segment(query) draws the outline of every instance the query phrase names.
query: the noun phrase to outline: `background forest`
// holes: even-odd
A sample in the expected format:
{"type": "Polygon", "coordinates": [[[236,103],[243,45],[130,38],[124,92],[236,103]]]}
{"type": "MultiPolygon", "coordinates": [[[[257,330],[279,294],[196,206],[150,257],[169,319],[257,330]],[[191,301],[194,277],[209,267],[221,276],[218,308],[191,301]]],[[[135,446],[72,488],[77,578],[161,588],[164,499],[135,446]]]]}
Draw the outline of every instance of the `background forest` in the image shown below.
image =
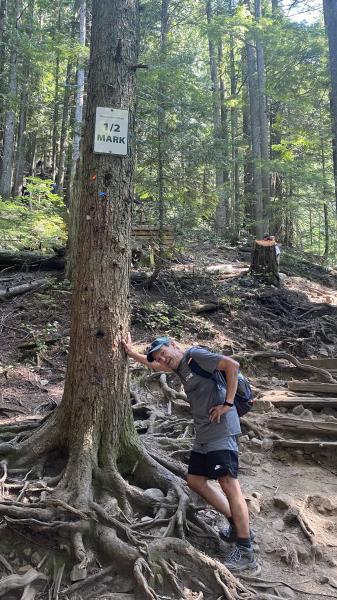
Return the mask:
{"type": "MultiPolygon", "coordinates": [[[[222,237],[233,242],[269,232],[285,245],[323,256],[328,265],[335,264],[337,251],[336,230],[337,196],[334,179],[337,161],[333,146],[333,132],[337,130],[337,24],[337,3],[333,0],[323,2],[267,0],[200,0],[191,2],[174,0],[145,0],[141,3],[140,62],[138,73],[136,131],[137,153],[134,222],[172,224],[181,237],[197,232],[222,237]]],[[[1,205],[0,244],[3,249],[26,249],[47,251],[66,242],[67,230],[76,209],[76,174],[85,101],[87,64],[90,40],[91,5],[87,0],[0,0],[0,126],[1,156],[0,187],[1,205]]]]}

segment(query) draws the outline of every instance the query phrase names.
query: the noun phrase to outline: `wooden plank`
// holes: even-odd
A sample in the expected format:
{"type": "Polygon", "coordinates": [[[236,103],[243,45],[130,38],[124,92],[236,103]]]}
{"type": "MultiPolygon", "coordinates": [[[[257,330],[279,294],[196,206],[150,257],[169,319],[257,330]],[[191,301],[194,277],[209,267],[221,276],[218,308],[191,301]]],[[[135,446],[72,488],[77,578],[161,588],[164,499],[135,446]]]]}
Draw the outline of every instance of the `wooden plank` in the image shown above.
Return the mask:
{"type": "Polygon", "coordinates": [[[326,394],[334,394],[337,398],[337,383],[326,383],[306,381],[288,381],[288,389],[292,391],[299,392],[321,393],[326,394]]]}
{"type": "Polygon", "coordinates": [[[313,441],[287,440],[273,440],[273,447],[282,447],[300,449],[313,451],[318,450],[326,449],[337,450],[337,442],[321,441],[317,441],[311,442],[313,441]]]}
{"type": "Polygon", "coordinates": [[[98,596],[93,597],[92,600],[137,600],[135,595],[134,594],[124,593],[120,593],[116,592],[118,593],[105,593],[101,594],[98,596]]]}
{"type": "MultiPolygon", "coordinates": [[[[155,233],[159,232],[159,227],[155,226],[143,226],[135,227],[136,226],[132,227],[132,234],[143,233],[150,233],[154,232],[155,233]]],[[[167,227],[163,228],[163,233],[174,235],[174,229],[170,227],[167,227]]]]}
{"type": "Polygon", "coordinates": [[[328,370],[337,370],[337,358],[316,358],[314,359],[301,359],[301,363],[314,366],[328,370]]]}
{"type": "Polygon", "coordinates": [[[331,435],[337,437],[337,422],[329,421],[312,421],[294,417],[282,416],[273,416],[268,419],[268,425],[271,429],[291,431],[296,432],[296,434],[310,433],[315,436],[326,435],[324,436],[331,435]]]}
{"type": "Polygon", "coordinates": [[[333,408],[337,408],[337,398],[309,397],[302,396],[288,397],[286,396],[282,397],[272,397],[263,398],[263,400],[267,400],[271,402],[276,406],[281,407],[286,407],[290,408],[298,405],[302,405],[305,407],[320,408],[324,408],[328,407],[333,408]]]}

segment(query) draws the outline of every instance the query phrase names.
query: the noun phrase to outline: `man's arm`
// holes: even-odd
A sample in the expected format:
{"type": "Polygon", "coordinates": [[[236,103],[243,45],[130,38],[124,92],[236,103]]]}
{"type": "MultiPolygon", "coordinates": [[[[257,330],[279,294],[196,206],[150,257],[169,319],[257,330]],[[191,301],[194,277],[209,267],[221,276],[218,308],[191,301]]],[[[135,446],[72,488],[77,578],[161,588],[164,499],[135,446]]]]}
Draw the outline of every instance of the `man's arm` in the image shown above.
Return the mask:
{"type": "Polygon", "coordinates": [[[217,365],[217,369],[225,372],[226,378],[226,385],[227,389],[226,396],[226,404],[218,406],[213,407],[210,411],[210,421],[219,423],[220,421],[221,415],[226,413],[231,409],[230,405],[233,405],[238,383],[238,379],[239,363],[228,357],[222,356],[217,365]]]}
{"type": "Polygon", "coordinates": [[[130,332],[127,333],[127,338],[122,340],[122,343],[125,351],[129,357],[153,370],[157,371],[172,372],[172,370],[165,366],[158,363],[158,362],[154,361],[150,363],[147,359],[146,355],[138,352],[133,349],[133,346],[130,332]]]}
{"type": "Polygon", "coordinates": [[[238,373],[240,365],[238,362],[230,358],[231,357],[222,356],[218,363],[218,370],[224,371],[226,376],[226,383],[227,387],[226,402],[230,403],[230,404],[234,403],[234,400],[237,389],[238,383],[238,373]]]}

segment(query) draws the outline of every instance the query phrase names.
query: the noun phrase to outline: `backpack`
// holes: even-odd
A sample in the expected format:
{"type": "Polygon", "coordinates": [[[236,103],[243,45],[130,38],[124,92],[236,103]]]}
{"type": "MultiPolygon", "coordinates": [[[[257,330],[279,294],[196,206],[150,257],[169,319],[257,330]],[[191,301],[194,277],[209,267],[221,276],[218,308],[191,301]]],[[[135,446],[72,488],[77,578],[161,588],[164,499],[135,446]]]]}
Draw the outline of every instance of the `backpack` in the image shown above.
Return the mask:
{"type": "MultiPolygon", "coordinates": [[[[253,393],[248,379],[239,372],[238,375],[238,385],[236,394],[234,399],[234,403],[238,413],[239,417],[243,416],[253,408],[253,393]]],[[[218,370],[212,373],[205,371],[191,356],[188,360],[188,365],[192,372],[200,376],[213,380],[218,387],[226,386],[226,375],[224,371],[218,370]]]]}

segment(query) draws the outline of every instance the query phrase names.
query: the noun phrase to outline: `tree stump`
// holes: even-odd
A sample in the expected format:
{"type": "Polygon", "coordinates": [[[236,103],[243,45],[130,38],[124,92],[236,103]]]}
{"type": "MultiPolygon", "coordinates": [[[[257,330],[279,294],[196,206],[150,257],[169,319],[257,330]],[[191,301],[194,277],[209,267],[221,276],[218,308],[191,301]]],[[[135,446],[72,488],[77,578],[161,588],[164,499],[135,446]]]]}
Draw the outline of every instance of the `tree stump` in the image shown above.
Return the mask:
{"type": "Polygon", "coordinates": [[[255,240],[253,248],[251,265],[250,270],[251,274],[258,277],[262,281],[266,283],[276,285],[278,286],[280,282],[276,252],[276,242],[271,240],[255,240]]]}

